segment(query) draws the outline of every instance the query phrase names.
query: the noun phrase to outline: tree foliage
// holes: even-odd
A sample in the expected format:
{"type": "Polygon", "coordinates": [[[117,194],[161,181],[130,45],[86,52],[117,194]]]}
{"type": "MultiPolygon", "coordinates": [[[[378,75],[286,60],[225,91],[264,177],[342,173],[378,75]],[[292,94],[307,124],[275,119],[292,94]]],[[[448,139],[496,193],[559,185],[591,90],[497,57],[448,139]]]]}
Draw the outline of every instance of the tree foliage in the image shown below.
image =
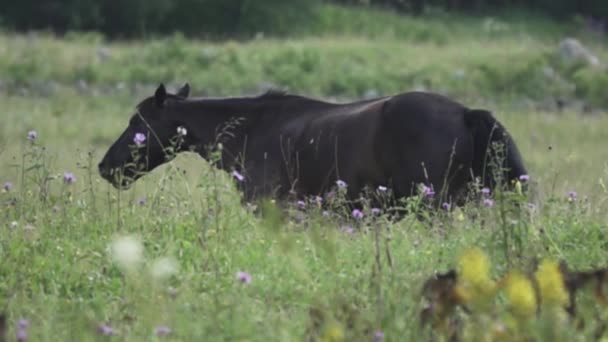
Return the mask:
{"type": "Polygon", "coordinates": [[[102,32],[112,37],[141,37],[149,34],[181,32],[191,36],[212,37],[253,35],[260,32],[276,35],[292,33],[313,19],[318,4],[325,2],[348,5],[386,7],[402,13],[422,14],[431,7],[452,11],[474,12],[488,10],[499,10],[507,8],[527,8],[542,11],[555,16],[566,18],[576,14],[608,20],[608,1],[604,0],[390,0],[121,0],[24,0],[16,1],[0,0],[3,10],[0,14],[0,23],[9,28],[23,31],[33,29],[49,29],[60,33],[72,30],[93,30],[102,32]]]}

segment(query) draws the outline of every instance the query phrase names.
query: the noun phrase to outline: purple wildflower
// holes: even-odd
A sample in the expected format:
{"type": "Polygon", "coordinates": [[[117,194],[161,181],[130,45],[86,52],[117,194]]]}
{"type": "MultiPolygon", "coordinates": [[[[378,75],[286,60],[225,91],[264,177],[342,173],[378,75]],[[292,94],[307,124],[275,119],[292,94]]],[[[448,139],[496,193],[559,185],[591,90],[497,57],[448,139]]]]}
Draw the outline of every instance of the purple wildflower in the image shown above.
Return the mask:
{"type": "Polygon", "coordinates": [[[330,200],[335,197],[336,194],[335,191],[332,191],[328,192],[325,196],[327,200],[330,200]]]}
{"type": "Polygon", "coordinates": [[[33,130],[30,130],[27,134],[27,138],[28,140],[33,142],[34,141],[38,138],[38,134],[37,131],[33,130]]]}
{"type": "Polygon", "coordinates": [[[97,331],[100,335],[107,336],[111,336],[115,334],[115,333],[112,327],[106,324],[103,324],[103,323],[99,325],[98,324],[97,331]]]}
{"type": "Polygon", "coordinates": [[[520,175],[519,178],[520,181],[525,182],[529,181],[530,178],[529,175],[525,174],[524,175],[520,175]]]}
{"type": "Polygon", "coordinates": [[[379,185],[381,186],[378,186],[377,190],[380,192],[385,192],[389,189],[385,186],[379,185]]]}
{"type": "Polygon", "coordinates": [[[303,209],[306,207],[306,203],[304,201],[300,200],[296,202],[298,203],[297,204],[298,208],[303,209]]]}
{"type": "Polygon", "coordinates": [[[18,328],[23,329],[27,329],[29,326],[29,320],[25,319],[20,319],[17,324],[18,328]]]}
{"type": "Polygon", "coordinates": [[[14,185],[10,182],[5,182],[2,187],[3,191],[8,192],[12,190],[13,186],[14,185]]]}
{"type": "Polygon", "coordinates": [[[240,271],[238,272],[237,273],[237,277],[238,281],[243,282],[241,283],[249,284],[252,282],[252,278],[250,274],[246,272],[240,271]]]}
{"type": "Polygon", "coordinates": [[[382,331],[378,330],[377,330],[374,335],[374,340],[376,341],[380,341],[384,339],[384,333],[382,331]]]}
{"type": "Polygon", "coordinates": [[[380,215],[381,211],[381,209],[379,208],[372,208],[371,211],[372,215],[380,215]]]}
{"type": "Polygon", "coordinates": [[[362,219],[364,215],[362,211],[358,209],[354,209],[352,212],[352,217],[359,220],[360,219],[362,219]]]}
{"type": "Polygon", "coordinates": [[[451,204],[446,202],[445,201],[442,205],[442,208],[447,211],[449,211],[451,207],[451,204]]]}
{"type": "Polygon", "coordinates": [[[154,329],[154,333],[158,336],[165,336],[170,334],[171,333],[171,329],[167,326],[159,326],[154,329]]]}
{"type": "Polygon", "coordinates": [[[27,330],[23,328],[18,328],[16,334],[16,338],[18,342],[22,342],[27,340],[27,330]]]}
{"type": "Polygon", "coordinates": [[[320,205],[323,201],[323,198],[320,196],[315,196],[314,201],[318,204],[320,205]]]}
{"type": "Polygon", "coordinates": [[[17,326],[16,337],[17,341],[20,342],[26,341],[27,337],[28,337],[27,333],[27,329],[29,326],[29,321],[26,319],[21,319],[17,322],[17,326]]]}
{"type": "Polygon", "coordinates": [[[435,193],[435,191],[431,188],[425,185],[423,185],[422,188],[422,192],[425,198],[426,197],[430,198],[434,197],[435,193]]]}
{"type": "Polygon", "coordinates": [[[73,184],[76,180],[76,178],[74,174],[70,172],[65,172],[63,176],[63,180],[65,184],[73,184]]]}
{"type": "Polygon", "coordinates": [[[237,181],[242,182],[243,182],[245,178],[242,174],[235,170],[232,173],[232,175],[237,181]]]}
{"type": "Polygon", "coordinates": [[[489,188],[485,187],[481,189],[481,193],[486,196],[490,195],[491,192],[489,188]]]}
{"type": "Polygon", "coordinates": [[[573,202],[571,201],[575,201],[577,198],[577,192],[575,191],[569,191],[567,197],[568,195],[568,201],[573,202]]]}
{"type": "Polygon", "coordinates": [[[488,198],[485,198],[483,202],[484,206],[489,207],[493,207],[494,205],[494,201],[492,199],[488,198]]]}
{"type": "Polygon", "coordinates": [[[144,206],[147,202],[147,198],[145,197],[140,197],[137,201],[137,202],[140,206],[144,206]]]}
{"type": "Polygon", "coordinates": [[[146,136],[142,133],[138,133],[140,132],[136,133],[135,134],[133,140],[134,143],[138,146],[139,146],[143,145],[146,140],[146,136]]]}
{"type": "Polygon", "coordinates": [[[342,180],[337,180],[336,183],[339,188],[345,188],[347,187],[347,183],[342,180]]]}

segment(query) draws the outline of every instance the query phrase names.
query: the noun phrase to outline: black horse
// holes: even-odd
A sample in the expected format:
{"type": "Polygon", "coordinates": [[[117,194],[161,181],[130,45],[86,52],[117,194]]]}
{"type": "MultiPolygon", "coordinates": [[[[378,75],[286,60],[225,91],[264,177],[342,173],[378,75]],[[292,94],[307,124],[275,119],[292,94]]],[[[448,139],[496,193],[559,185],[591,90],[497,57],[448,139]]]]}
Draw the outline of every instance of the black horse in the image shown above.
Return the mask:
{"type": "Polygon", "coordinates": [[[255,97],[215,98],[188,98],[190,90],[188,83],[175,94],[168,94],[162,83],[153,95],[139,104],[126,129],[108,151],[99,165],[100,174],[116,187],[124,189],[141,176],[169,160],[181,151],[195,151],[208,160],[212,155],[219,156],[212,160],[215,166],[233,173],[239,178],[246,200],[251,201],[265,196],[285,200],[292,194],[299,198],[324,194],[338,183],[346,187],[347,196],[355,200],[364,188],[389,187],[396,199],[415,195],[421,186],[432,190],[438,203],[463,201],[470,181],[476,180],[482,185],[492,187],[499,183],[507,183],[527,173],[517,148],[503,126],[486,110],[470,109],[441,95],[423,92],[413,92],[344,104],[330,103],[305,97],[272,91],[255,97]]]}

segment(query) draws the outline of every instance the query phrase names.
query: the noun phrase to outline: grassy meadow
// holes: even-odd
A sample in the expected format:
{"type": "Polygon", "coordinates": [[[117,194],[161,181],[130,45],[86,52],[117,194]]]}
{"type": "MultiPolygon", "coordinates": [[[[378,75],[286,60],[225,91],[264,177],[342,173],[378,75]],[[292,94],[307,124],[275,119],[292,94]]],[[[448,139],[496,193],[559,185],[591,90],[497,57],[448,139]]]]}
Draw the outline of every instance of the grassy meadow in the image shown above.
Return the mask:
{"type": "MultiPolygon", "coordinates": [[[[0,33],[0,183],[6,183],[0,193],[0,311],[6,315],[9,340],[25,332],[31,341],[95,341],[109,338],[128,341],[172,340],[179,341],[373,341],[382,338],[387,341],[417,341],[430,336],[419,324],[422,285],[430,275],[456,267],[459,256],[473,245],[483,250],[492,261],[491,274],[497,277],[513,266],[528,271],[535,259],[565,260],[574,270],[607,267],[608,173],[605,144],[608,139],[608,116],[604,110],[607,73],[582,66],[561,65],[554,55],[559,41],[567,34],[578,37],[602,59],[608,61],[608,51],[602,41],[572,24],[564,25],[541,19],[439,17],[427,20],[355,12],[357,20],[347,25],[328,20],[314,33],[283,40],[262,37],[248,42],[218,42],[187,40],[179,35],[134,42],[108,42],[94,34],[71,34],[60,39],[44,33],[25,35],[0,33]],[[446,93],[468,105],[491,109],[515,138],[530,173],[531,195],[513,195],[522,208],[506,210],[499,196],[491,207],[476,203],[448,211],[428,212],[428,221],[412,215],[391,223],[382,215],[374,219],[367,210],[363,219],[348,221],[324,214],[310,202],[302,216],[295,203],[289,215],[256,215],[242,203],[230,176],[214,169],[196,155],[185,154],[138,181],[130,191],[118,192],[98,176],[96,166],[105,151],[126,126],[136,104],[162,81],[174,87],[189,81],[196,95],[252,95],[271,85],[338,101],[423,88],[446,93]],[[557,111],[555,97],[586,102],[592,111],[573,105],[557,111]],[[30,130],[38,132],[35,141],[27,140],[30,130]],[[28,327],[20,326],[19,319],[28,319],[28,327]]],[[[605,308],[584,295],[579,309],[587,324],[578,330],[557,321],[531,320],[509,336],[554,341],[590,340],[606,319],[605,308]]],[[[478,319],[466,318],[465,340],[498,340],[510,308],[502,297],[496,301],[496,310],[478,319]]]]}

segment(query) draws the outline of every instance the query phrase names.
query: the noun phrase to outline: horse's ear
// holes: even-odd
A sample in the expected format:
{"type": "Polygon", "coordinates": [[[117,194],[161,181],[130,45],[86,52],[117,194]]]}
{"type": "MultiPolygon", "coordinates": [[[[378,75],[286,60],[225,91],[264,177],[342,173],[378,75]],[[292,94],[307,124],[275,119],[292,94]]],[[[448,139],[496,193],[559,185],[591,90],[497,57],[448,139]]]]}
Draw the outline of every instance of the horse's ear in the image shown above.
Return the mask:
{"type": "Polygon", "coordinates": [[[185,83],[177,93],[177,95],[183,98],[187,98],[189,95],[190,91],[190,87],[188,83],[185,83]]]}
{"type": "Polygon", "coordinates": [[[167,94],[166,89],[163,83],[161,83],[157,89],[154,96],[155,97],[155,101],[158,107],[163,107],[166,99],[167,98],[167,94]]]}

